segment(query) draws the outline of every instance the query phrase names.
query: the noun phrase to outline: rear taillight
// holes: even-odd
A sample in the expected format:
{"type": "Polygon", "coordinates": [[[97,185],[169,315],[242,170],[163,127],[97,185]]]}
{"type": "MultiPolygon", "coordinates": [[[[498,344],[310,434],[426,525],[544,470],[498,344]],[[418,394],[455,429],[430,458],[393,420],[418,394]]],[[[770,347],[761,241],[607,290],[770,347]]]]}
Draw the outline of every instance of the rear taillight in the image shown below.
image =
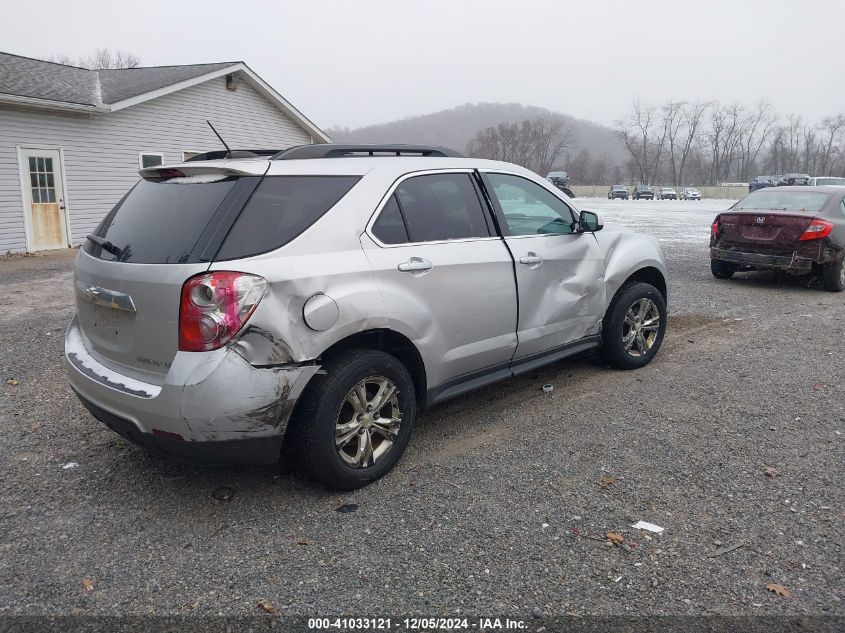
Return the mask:
{"type": "Polygon", "coordinates": [[[711,238],[715,239],[718,235],[719,231],[719,225],[718,221],[714,221],[711,226],[711,238]]]}
{"type": "Polygon", "coordinates": [[[828,236],[832,231],[835,226],[831,223],[824,220],[814,219],[800,237],[799,240],[804,241],[823,238],[828,236]]]}
{"type": "Polygon", "coordinates": [[[223,346],[235,336],[249,318],[266,291],[267,283],[264,278],[246,273],[223,271],[218,271],[194,276],[187,280],[182,287],[179,321],[179,351],[210,351],[223,346]]]}

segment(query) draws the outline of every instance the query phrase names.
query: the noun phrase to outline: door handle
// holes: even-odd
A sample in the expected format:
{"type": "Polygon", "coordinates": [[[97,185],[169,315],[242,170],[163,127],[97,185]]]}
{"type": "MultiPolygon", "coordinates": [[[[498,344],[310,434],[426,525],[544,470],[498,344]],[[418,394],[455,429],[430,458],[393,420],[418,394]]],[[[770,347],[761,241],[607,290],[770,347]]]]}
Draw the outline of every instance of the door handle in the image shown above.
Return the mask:
{"type": "Polygon", "coordinates": [[[535,267],[543,263],[543,258],[535,252],[528,252],[527,254],[519,258],[519,263],[535,267]]]}
{"type": "Polygon", "coordinates": [[[406,262],[400,263],[397,268],[402,272],[426,272],[432,269],[433,265],[430,261],[417,257],[412,257],[406,262]]]}

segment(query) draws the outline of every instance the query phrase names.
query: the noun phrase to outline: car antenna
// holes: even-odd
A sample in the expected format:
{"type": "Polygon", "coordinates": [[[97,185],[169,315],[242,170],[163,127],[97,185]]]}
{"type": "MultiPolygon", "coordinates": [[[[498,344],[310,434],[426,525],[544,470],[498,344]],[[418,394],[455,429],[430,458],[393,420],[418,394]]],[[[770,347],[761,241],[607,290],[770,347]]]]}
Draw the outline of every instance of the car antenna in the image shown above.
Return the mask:
{"type": "Polygon", "coordinates": [[[232,152],[230,148],[222,137],[217,131],[208,119],[206,122],[227,150],[227,156],[232,152]]]}

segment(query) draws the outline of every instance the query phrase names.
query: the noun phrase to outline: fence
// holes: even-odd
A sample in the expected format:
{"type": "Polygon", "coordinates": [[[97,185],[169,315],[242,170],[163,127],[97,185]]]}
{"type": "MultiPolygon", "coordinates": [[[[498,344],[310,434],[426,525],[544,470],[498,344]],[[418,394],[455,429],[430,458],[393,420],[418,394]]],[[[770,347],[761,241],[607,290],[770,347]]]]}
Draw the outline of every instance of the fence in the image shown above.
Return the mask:
{"type": "MultiPolygon", "coordinates": [[[[748,193],[748,186],[709,186],[707,187],[698,187],[701,194],[702,198],[733,199],[739,199],[748,193]]],[[[607,197],[610,185],[576,185],[571,188],[576,197],[607,197]]],[[[676,192],[681,195],[683,187],[675,187],[676,192]]],[[[629,194],[632,188],[633,187],[629,187],[629,194]]]]}

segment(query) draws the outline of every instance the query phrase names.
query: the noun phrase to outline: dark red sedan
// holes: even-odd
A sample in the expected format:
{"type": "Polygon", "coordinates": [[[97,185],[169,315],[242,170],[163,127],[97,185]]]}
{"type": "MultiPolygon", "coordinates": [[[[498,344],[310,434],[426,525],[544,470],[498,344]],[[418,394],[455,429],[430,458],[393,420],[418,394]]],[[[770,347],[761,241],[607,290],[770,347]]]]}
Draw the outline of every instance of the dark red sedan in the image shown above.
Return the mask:
{"type": "Polygon", "coordinates": [[[825,186],[814,187],[797,186],[760,189],[749,194],[714,219],[711,229],[710,252],[712,274],[719,279],[729,279],[737,271],[778,269],[798,273],[818,273],[825,289],[835,292],[845,291],[845,188],[825,186]]]}

